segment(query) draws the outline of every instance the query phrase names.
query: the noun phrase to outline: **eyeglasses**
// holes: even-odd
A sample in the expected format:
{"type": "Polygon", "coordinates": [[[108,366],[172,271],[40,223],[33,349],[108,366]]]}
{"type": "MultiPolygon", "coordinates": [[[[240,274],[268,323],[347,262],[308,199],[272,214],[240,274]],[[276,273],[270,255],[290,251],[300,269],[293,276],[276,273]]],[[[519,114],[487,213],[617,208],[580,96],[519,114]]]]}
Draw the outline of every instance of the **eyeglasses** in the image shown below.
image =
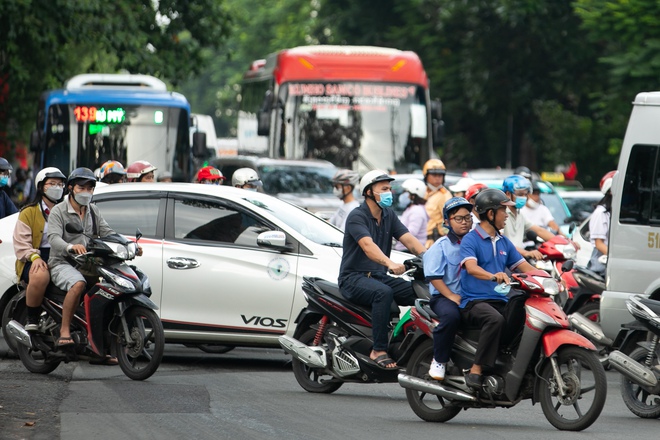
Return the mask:
{"type": "Polygon", "coordinates": [[[55,187],[64,188],[64,183],[58,183],[52,182],[54,183],[47,183],[43,185],[46,187],[55,187]]]}
{"type": "Polygon", "coordinates": [[[464,216],[455,216],[450,218],[450,220],[453,220],[458,223],[467,223],[472,222],[472,217],[471,215],[468,215],[464,216]]]}

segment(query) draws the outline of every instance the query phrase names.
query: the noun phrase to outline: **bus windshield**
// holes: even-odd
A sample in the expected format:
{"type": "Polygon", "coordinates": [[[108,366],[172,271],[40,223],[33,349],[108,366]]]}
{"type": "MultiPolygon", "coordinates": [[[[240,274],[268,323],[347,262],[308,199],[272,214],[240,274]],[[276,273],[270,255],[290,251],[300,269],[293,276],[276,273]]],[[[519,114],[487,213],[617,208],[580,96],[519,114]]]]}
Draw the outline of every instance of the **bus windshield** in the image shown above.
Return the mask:
{"type": "Polygon", "coordinates": [[[72,167],[87,167],[93,170],[108,160],[117,160],[126,166],[137,160],[144,160],[163,166],[163,158],[168,157],[175,151],[172,169],[174,175],[185,175],[188,162],[188,123],[185,110],[179,108],[163,106],[124,105],[56,104],[50,106],[48,110],[45,148],[43,162],[46,166],[54,166],[66,173],[70,172],[72,167]]]}
{"type": "Polygon", "coordinates": [[[417,85],[405,84],[362,82],[335,82],[331,83],[287,83],[282,85],[279,94],[280,105],[283,105],[283,121],[279,147],[281,156],[289,158],[314,158],[327,160],[340,167],[351,168],[357,163],[357,169],[382,169],[389,170],[393,167],[398,172],[409,173],[419,168],[420,153],[428,143],[427,108],[425,89],[417,85]]]}

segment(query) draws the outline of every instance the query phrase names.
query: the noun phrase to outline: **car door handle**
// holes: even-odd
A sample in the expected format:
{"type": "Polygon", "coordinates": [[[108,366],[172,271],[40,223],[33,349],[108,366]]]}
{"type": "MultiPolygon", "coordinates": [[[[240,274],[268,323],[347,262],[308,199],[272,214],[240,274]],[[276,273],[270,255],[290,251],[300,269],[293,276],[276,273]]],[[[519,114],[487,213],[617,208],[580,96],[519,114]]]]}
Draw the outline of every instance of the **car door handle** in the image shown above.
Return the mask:
{"type": "Polygon", "coordinates": [[[196,268],[200,266],[199,262],[193,259],[186,258],[180,257],[175,257],[167,259],[167,264],[169,268],[181,270],[184,269],[189,269],[196,268]]]}

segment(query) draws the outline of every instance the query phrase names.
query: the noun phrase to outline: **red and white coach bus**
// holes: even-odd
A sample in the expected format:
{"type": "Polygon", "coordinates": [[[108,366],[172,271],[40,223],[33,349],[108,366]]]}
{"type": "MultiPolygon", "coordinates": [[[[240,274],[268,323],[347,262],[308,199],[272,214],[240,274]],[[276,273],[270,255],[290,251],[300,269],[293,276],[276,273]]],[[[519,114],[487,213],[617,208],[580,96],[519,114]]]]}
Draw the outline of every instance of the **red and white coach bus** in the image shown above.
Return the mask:
{"type": "Polygon", "coordinates": [[[238,128],[239,151],[277,158],[297,159],[312,158],[328,160],[338,166],[364,171],[376,168],[411,173],[431,157],[433,146],[440,143],[442,123],[440,117],[440,103],[430,101],[428,78],[416,53],[389,48],[329,45],[325,46],[305,46],[282,50],[252,64],[244,75],[241,89],[238,128]]]}

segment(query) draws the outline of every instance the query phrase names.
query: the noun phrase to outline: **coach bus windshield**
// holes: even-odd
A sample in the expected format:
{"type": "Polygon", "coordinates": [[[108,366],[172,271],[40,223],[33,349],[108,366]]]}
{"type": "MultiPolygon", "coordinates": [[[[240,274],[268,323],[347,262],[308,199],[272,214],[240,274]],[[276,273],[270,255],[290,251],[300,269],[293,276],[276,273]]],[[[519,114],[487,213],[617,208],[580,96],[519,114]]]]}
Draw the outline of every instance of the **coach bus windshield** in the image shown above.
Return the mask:
{"type": "Polygon", "coordinates": [[[155,163],[162,162],[162,158],[173,157],[172,174],[184,174],[188,163],[188,129],[186,112],[179,108],[119,105],[95,105],[57,104],[49,107],[46,129],[46,137],[43,166],[56,166],[66,173],[70,172],[72,167],[87,167],[93,170],[108,160],[117,160],[126,166],[137,160],[146,160],[155,163]]]}
{"type": "Polygon", "coordinates": [[[428,146],[427,106],[424,88],[415,85],[357,82],[337,83],[285,83],[280,90],[280,102],[284,103],[284,117],[282,127],[285,135],[280,136],[280,155],[292,158],[315,158],[328,160],[340,167],[352,168],[356,161],[359,169],[394,169],[400,172],[411,172],[420,166],[422,150],[428,146]]]}

